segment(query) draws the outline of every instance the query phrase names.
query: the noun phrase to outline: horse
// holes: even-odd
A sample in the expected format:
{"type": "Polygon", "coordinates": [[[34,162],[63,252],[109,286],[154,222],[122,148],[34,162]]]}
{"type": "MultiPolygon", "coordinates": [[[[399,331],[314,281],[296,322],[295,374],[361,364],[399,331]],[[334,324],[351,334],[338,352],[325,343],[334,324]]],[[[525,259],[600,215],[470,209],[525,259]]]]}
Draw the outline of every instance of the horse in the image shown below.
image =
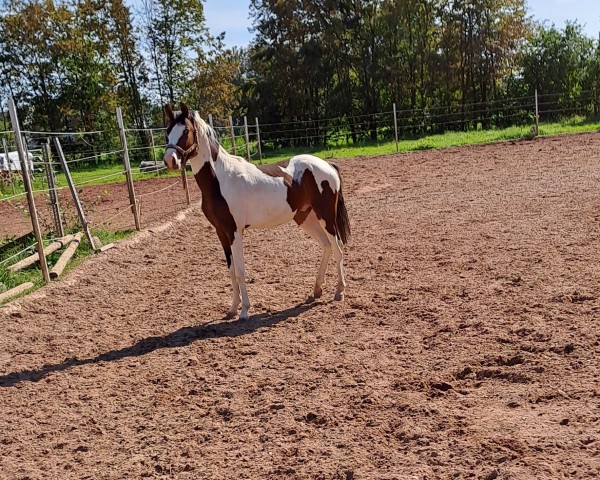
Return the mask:
{"type": "Polygon", "coordinates": [[[217,133],[197,113],[181,103],[179,112],[174,112],[169,104],[165,106],[167,125],[167,145],[162,162],[171,170],[185,169],[188,161],[202,195],[202,211],[215,229],[224,251],[232,282],[233,300],[225,318],[234,318],[241,303],[240,320],[248,319],[250,304],[246,286],[243,247],[243,236],[246,229],[257,228],[272,228],[293,220],[321,246],[322,256],[313,292],[315,300],[321,297],[328,263],[332,253],[337,267],[338,281],[334,299],[343,301],[346,284],[344,273],[342,246],[347,244],[350,236],[350,223],[342,191],[342,179],[337,166],[312,155],[299,155],[280,163],[257,165],[229,153],[220,145],[217,133]]]}

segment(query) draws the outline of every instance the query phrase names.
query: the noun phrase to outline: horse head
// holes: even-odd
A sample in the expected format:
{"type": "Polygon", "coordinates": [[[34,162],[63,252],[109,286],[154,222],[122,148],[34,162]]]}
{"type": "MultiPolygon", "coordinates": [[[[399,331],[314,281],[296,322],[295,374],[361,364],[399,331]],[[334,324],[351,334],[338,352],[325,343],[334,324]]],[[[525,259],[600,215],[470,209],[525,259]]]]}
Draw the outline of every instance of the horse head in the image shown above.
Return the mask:
{"type": "Polygon", "coordinates": [[[169,104],[165,106],[165,113],[168,121],[167,132],[167,145],[163,161],[168,168],[174,170],[184,169],[189,159],[195,174],[206,162],[211,160],[216,161],[220,149],[218,138],[214,130],[202,120],[197,112],[189,109],[185,103],[180,103],[181,112],[174,112],[169,104]]]}

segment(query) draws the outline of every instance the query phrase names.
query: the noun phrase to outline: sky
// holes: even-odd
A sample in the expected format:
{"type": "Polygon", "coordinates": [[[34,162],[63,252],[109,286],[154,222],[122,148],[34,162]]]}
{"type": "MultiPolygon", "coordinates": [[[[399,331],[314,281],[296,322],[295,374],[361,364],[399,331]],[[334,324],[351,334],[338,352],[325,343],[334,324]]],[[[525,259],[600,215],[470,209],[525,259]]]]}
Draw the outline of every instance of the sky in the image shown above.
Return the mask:
{"type": "MultiPolygon", "coordinates": [[[[207,25],[213,35],[226,31],[225,44],[229,47],[246,47],[254,36],[247,30],[252,26],[249,17],[249,0],[206,0],[204,6],[207,25]]],[[[529,7],[529,12],[536,20],[547,20],[559,27],[563,27],[566,20],[577,20],[584,25],[584,30],[587,35],[597,39],[600,33],[600,0],[527,0],[529,7]]]]}

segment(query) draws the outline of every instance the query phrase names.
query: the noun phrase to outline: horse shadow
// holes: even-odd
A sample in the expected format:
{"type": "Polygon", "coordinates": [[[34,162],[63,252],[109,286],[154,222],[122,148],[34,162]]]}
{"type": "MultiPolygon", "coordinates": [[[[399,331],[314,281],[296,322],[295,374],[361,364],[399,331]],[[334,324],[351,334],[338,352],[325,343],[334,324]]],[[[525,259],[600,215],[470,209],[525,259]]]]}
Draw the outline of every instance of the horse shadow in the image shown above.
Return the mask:
{"type": "Polygon", "coordinates": [[[204,325],[184,327],[163,336],[157,336],[145,338],[130,346],[104,353],[92,358],[85,359],[69,358],[60,363],[46,365],[39,369],[13,372],[0,376],[0,387],[4,388],[13,386],[22,382],[38,382],[49,373],[66,371],[71,368],[91,364],[116,361],[129,357],[135,357],[144,355],[160,349],[183,347],[187,346],[198,340],[206,340],[216,338],[237,337],[253,333],[262,328],[270,328],[291,318],[297,317],[303,313],[322,303],[308,301],[274,314],[265,313],[252,316],[247,320],[223,321],[212,321],[204,325]]]}

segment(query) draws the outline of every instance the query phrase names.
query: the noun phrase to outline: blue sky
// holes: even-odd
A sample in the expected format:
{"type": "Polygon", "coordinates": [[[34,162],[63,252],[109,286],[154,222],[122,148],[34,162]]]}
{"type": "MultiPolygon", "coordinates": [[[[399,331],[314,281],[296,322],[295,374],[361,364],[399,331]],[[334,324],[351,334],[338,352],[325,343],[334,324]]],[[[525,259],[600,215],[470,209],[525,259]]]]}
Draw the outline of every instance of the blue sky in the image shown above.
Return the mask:
{"type": "MultiPolygon", "coordinates": [[[[252,26],[249,17],[249,0],[205,0],[205,13],[207,24],[212,33],[217,34],[225,30],[226,34],[225,42],[227,46],[247,46],[253,36],[247,29],[252,26]]],[[[560,27],[564,26],[566,20],[578,20],[581,24],[585,24],[585,33],[597,39],[600,32],[600,0],[528,0],[530,15],[539,20],[546,19],[560,27]]]]}

